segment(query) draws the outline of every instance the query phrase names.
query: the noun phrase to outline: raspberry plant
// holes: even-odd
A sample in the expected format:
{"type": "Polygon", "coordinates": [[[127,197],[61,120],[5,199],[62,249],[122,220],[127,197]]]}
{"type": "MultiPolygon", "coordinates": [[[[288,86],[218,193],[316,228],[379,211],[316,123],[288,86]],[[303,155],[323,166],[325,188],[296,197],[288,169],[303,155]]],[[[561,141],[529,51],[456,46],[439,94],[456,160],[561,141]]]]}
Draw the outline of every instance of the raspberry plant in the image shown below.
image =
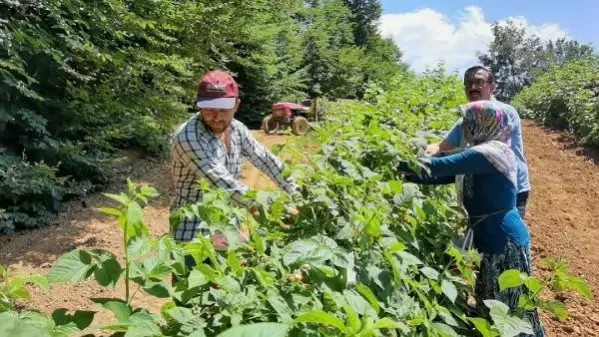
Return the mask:
{"type": "MultiPolygon", "coordinates": [[[[96,298],[91,300],[115,315],[111,324],[90,326],[94,313],[80,312],[70,315],[60,308],[49,318],[32,311],[18,312],[11,308],[0,316],[0,332],[9,331],[11,336],[24,336],[39,328],[37,335],[66,336],[88,329],[107,332],[115,336],[219,336],[294,337],[347,336],[512,336],[532,330],[519,311],[512,312],[501,302],[489,300],[490,318],[472,317],[466,304],[473,291],[479,257],[474,251],[463,252],[452,245],[452,236],[463,227],[464,217],[455,200],[452,187],[419,186],[402,181],[395,169],[401,161],[421,170],[427,138],[436,137],[457,118],[453,108],[460,103],[461,87],[457,78],[443,76],[438,69],[419,77],[399,77],[389,92],[371,86],[364,102],[331,105],[327,119],[311,136],[317,148],[309,153],[301,152],[291,143],[287,151],[300,157],[301,163],[285,172],[294,176],[302,188],[295,196],[277,191],[253,191],[246,197],[259,205],[259,216],[231,203],[226,190],[209,190],[204,182],[198,185],[204,192],[202,201],[176,211],[170,219],[173,230],[186,217],[201,216],[204,227],[225,233],[231,243],[226,251],[216,251],[207,237],[186,243],[176,243],[170,235],[153,238],[143,220],[143,205],[159,193],[153,189],[129,182],[128,193],[106,196],[119,203],[118,208],[105,208],[100,210],[114,217],[123,234],[124,261],[120,261],[113,253],[101,250],[75,250],[60,257],[48,275],[49,282],[80,282],[93,276],[100,285],[112,288],[122,279],[125,283],[124,298],[96,298]],[[155,315],[146,308],[133,308],[130,301],[139,291],[168,300],[155,315]],[[250,241],[243,243],[235,239],[239,234],[234,217],[250,232],[250,241]],[[297,207],[299,214],[289,226],[284,211],[286,206],[297,207]],[[190,269],[185,266],[185,255],[192,257],[197,265],[190,269]],[[176,276],[176,282],[168,282],[171,275],[176,276]]],[[[521,299],[522,308],[539,307],[553,312],[560,318],[565,318],[563,303],[540,301],[537,295],[545,286],[565,291],[570,288],[590,297],[590,291],[583,281],[568,274],[564,264],[554,262],[552,276],[543,280],[507,270],[501,277],[501,289],[523,285],[532,290],[533,296],[521,299]]]]}

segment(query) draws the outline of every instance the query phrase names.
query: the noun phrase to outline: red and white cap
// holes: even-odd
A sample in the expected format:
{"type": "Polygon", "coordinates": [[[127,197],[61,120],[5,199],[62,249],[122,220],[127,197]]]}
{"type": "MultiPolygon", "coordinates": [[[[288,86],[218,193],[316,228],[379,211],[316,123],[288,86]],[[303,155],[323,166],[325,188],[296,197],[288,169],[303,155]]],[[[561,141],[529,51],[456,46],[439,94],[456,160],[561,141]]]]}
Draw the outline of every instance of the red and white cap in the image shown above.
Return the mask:
{"type": "Polygon", "coordinates": [[[234,108],[238,97],[238,86],[235,80],[227,73],[219,70],[215,70],[206,74],[200,81],[198,87],[196,103],[198,108],[219,109],[230,109],[234,108]]]}

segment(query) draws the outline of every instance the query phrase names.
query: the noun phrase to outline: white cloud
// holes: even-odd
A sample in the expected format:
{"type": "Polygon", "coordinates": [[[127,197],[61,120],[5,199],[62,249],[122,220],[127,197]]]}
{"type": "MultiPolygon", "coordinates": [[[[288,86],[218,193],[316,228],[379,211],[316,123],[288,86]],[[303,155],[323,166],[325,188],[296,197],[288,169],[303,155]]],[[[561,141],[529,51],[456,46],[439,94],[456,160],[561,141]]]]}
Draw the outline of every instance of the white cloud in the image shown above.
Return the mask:
{"type": "MultiPolygon", "coordinates": [[[[440,61],[445,61],[447,71],[457,70],[461,72],[471,65],[478,64],[475,51],[486,51],[489,44],[493,38],[491,27],[492,22],[486,22],[482,8],[471,6],[465,8],[464,12],[459,13],[453,22],[449,17],[433,9],[427,8],[405,13],[383,15],[380,27],[381,33],[386,37],[392,37],[404,54],[404,59],[414,71],[421,72],[430,66],[434,66],[440,61]]],[[[539,26],[529,24],[525,17],[509,17],[499,21],[504,22],[508,19],[525,26],[529,32],[535,34],[545,40],[552,40],[567,35],[557,24],[543,24],[539,26]]]]}

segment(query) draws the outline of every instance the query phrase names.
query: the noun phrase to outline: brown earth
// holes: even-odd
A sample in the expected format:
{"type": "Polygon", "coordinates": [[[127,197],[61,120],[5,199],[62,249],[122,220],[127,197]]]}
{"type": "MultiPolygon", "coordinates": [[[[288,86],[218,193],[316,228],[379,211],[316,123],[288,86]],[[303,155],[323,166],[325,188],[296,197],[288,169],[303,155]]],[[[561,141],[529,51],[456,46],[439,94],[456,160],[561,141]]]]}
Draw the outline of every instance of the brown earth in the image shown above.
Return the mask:
{"type": "Polygon", "coordinates": [[[582,278],[591,286],[594,300],[590,302],[577,295],[566,295],[566,303],[571,308],[567,322],[560,322],[545,314],[541,317],[549,336],[599,336],[599,169],[598,165],[599,152],[577,146],[562,133],[547,130],[526,122],[523,126],[525,153],[529,166],[532,190],[527,210],[526,221],[530,226],[532,234],[533,257],[536,271],[542,275],[547,274],[546,267],[541,263],[541,259],[547,257],[562,257],[568,261],[569,269],[571,273],[582,278]]]}
{"type": "MultiPolygon", "coordinates": [[[[543,257],[564,257],[568,262],[572,273],[583,278],[593,289],[593,302],[585,301],[581,296],[568,294],[565,299],[571,309],[569,319],[562,323],[545,314],[541,316],[549,336],[599,336],[599,227],[599,152],[577,147],[563,134],[546,130],[527,122],[523,126],[527,158],[529,162],[532,188],[526,219],[532,231],[535,273],[546,276],[547,270],[540,261],[543,257]]],[[[55,226],[22,233],[9,239],[0,237],[0,263],[9,265],[17,274],[28,273],[46,273],[58,256],[76,248],[100,248],[117,252],[122,251],[120,232],[113,220],[91,209],[109,204],[108,200],[99,193],[86,197],[87,209],[78,201],[69,203],[65,212],[59,215],[55,226]]],[[[156,187],[162,194],[145,209],[145,218],[153,234],[167,233],[169,203],[173,195],[168,161],[157,162],[131,156],[128,160],[129,174],[133,180],[156,187]]],[[[89,297],[117,297],[125,292],[121,283],[114,292],[98,287],[93,280],[80,285],[57,285],[52,287],[52,294],[46,295],[37,290],[33,290],[33,300],[23,303],[24,306],[38,308],[49,313],[59,307],[67,307],[73,310],[98,310],[89,297]]],[[[247,162],[242,173],[244,182],[251,186],[259,188],[271,188],[275,186],[268,178],[247,162]]],[[[132,305],[148,308],[157,314],[162,301],[139,292],[132,305]]],[[[258,140],[269,146],[285,143],[286,136],[267,136],[255,131],[258,140]]],[[[112,320],[111,314],[99,311],[93,323],[105,323],[112,320]]],[[[122,181],[110,188],[111,193],[125,190],[124,175],[122,181]]],[[[545,294],[545,298],[552,298],[554,294],[545,294]]]]}

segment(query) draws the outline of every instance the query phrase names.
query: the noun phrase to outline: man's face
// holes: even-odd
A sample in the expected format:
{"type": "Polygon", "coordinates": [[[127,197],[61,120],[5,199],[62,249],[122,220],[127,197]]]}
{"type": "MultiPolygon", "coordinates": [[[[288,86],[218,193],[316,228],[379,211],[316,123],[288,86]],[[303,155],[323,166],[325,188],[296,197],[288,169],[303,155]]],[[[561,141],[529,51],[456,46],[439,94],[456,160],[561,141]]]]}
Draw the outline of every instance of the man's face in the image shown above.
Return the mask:
{"type": "Polygon", "coordinates": [[[495,87],[495,83],[489,83],[489,74],[484,70],[478,70],[477,72],[471,73],[465,78],[465,93],[467,98],[470,102],[474,101],[485,100],[490,100],[494,91],[495,87]]]}
{"type": "Polygon", "coordinates": [[[239,100],[236,105],[233,109],[212,109],[206,108],[200,109],[201,118],[204,123],[212,132],[216,134],[220,134],[224,132],[230,124],[239,106],[239,100]]]}

